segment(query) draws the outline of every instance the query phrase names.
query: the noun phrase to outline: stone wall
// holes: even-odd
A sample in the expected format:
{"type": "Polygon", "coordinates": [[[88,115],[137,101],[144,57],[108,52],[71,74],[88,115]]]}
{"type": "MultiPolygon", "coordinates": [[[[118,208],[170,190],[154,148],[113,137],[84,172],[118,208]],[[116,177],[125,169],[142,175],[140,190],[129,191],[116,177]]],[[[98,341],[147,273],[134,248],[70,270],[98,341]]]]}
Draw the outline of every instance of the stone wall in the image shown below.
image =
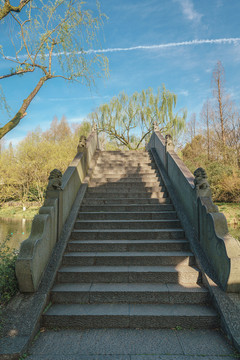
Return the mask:
{"type": "Polygon", "coordinates": [[[98,146],[98,138],[97,131],[95,128],[86,141],[86,146],[80,148],[78,153],[73,160],[63,175],[61,179],[57,179],[58,182],[47,188],[45,201],[43,205],[39,210],[39,214],[34,217],[30,237],[22,242],[19,255],[16,262],[16,274],[19,286],[20,292],[32,292],[36,291],[49,260],[53,249],[60,236],[63,226],[67,219],[77,194],[86,175],[92,158],[98,146]]]}
{"type": "Polygon", "coordinates": [[[225,290],[229,292],[240,292],[240,243],[229,234],[225,216],[219,211],[212,201],[210,188],[205,178],[200,180],[201,186],[198,185],[198,181],[174,151],[171,143],[166,141],[159,131],[154,131],[150,139],[147,149],[154,149],[160,159],[161,165],[167,174],[177,197],[184,211],[190,222],[194,235],[194,239],[199,242],[208,260],[213,267],[217,277],[219,285],[225,290]]]}

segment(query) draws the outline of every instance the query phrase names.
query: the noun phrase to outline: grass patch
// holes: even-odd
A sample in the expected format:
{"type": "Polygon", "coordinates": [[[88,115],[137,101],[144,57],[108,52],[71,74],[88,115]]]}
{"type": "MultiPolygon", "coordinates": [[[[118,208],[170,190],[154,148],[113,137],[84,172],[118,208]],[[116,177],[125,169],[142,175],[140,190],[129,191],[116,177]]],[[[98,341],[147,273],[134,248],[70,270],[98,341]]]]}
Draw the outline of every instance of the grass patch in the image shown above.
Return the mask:
{"type": "Polygon", "coordinates": [[[220,202],[222,203],[217,203],[215,204],[219,207],[219,211],[223,213],[226,217],[230,234],[234,237],[240,241],[240,204],[234,203],[228,203],[220,202]]]}
{"type": "Polygon", "coordinates": [[[0,208],[0,217],[6,217],[4,218],[12,217],[30,219],[30,220],[38,213],[39,207],[40,206],[34,206],[28,207],[24,212],[22,207],[18,205],[16,206],[9,206],[5,204],[2,204],[0,208]]]}

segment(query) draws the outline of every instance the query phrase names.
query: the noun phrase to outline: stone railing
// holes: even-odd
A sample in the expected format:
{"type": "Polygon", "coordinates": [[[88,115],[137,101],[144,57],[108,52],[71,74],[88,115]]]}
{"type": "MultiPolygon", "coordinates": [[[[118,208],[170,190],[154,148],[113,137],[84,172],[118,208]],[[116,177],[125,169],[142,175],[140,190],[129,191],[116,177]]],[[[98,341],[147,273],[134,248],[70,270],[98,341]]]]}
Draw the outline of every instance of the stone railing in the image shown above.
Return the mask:
{"type": "Polygon", "coordinates": [[[161,166],[167,175],[171,185],[182,208],[191,225],[192,234],[192,238],[200,244],[208,261],[212,266],[217,278],[219,284],[225,291],[232,292],[240,292],[240,243],[230,235],[228,231],[227,222],[224,214],[220,213],[217,206],[213,204],[210,189],[205,172],[201,167],[192,174],[181,159],[177,155],[174,151],[170,136],[163,137],[160,132],[155,129],[146,148],[155,152],[160,160],[161,166]]]}
{"type": "Polygon", "coordinates": [[[56,169],[52,171],[49,177],[49,183],[47,188],[45,200],[43,205],[39,210],[39,214],[34,217],[30,237],[22,242],[16,264],[16,274],[19,286],[20,292],[33,292],[37,290],[41,279],[52,253],[54,247],[60,236],[64,225],[69,215],[76,196],[85,177],[91,161],[95,152],[98,147],[98,140],[97,129],[94,127],[92,132],[87,139],[81,138],[78,147],[78,152],[62,177],[60,171],[56,169]]]}

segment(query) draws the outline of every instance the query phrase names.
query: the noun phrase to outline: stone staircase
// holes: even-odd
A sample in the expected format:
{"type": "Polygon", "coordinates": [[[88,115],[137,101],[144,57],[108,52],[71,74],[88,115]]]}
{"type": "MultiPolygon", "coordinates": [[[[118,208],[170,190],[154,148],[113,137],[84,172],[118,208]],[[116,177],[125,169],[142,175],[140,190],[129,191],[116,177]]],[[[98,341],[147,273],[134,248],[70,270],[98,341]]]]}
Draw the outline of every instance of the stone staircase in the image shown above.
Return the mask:
{"type": "Polygon", "coordinates": [[[218,316],[209,303],[209,292],[201,285],[201,275],[195,265],[195,260],[168,194],[152,160],[147,152],[101,152],[76,222],[67,246],[55,284],[51,292],[51,305],[42,317],[42,325],[51,328],[170,328],[178,327],[189,328],[210,328],[218,326],[218,316]]]}

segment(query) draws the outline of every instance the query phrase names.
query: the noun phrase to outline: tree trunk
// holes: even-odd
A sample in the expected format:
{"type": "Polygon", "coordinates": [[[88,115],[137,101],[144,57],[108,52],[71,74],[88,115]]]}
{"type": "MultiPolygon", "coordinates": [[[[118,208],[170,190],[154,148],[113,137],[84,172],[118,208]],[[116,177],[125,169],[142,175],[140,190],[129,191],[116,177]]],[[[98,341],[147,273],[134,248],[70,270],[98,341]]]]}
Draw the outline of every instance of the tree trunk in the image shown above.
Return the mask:
{"type": "Polygon", "coordinates": [[[18,125],[18,124],[25,115],[26,117],[26,111],[29,106],[31,102],[37,94],[43,85],[50,77],[46,76],[45,76],[41,78],[38,83],[34,89],[24,101],[23,99],[23,103],[21,107],[15,116],[6,124],[1,128],[0,129],[0,139],[10,131],[18,125]]]}

